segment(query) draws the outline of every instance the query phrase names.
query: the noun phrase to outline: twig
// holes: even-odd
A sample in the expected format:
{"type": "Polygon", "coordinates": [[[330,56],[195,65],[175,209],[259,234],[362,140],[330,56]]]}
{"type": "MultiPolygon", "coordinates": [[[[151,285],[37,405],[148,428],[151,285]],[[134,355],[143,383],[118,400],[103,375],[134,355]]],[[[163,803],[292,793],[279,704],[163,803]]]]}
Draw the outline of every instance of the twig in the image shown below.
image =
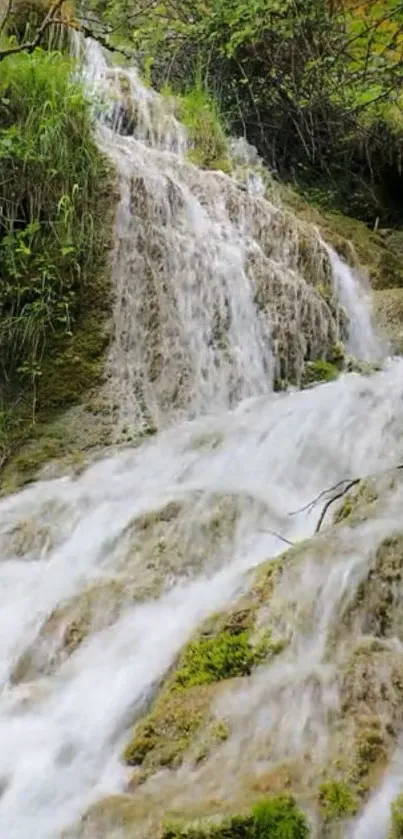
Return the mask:
{"type": "Polygon", "coordinates": [[[101,34],[95,32],[83,22],[79,21],[74,28],[81,32],[85,37],[89,37],[97,41],[101,46],[110,51],[118,53],[130,60],[134,59],[134,53],[127,50],[125,48],[113,45],[109,42],[108,38],[101,34]]]}
{"type": "Polygon", "coordinates": [[[305,506],[288,514],[291,516],[294,516],[306,511],[312,511],[316,505],[323,497],[336,490],[344,484],[348,483],[352,479],[343,479],[333,486],[323,491],[305,506]]]}
{"type": "Polygon", "coordinates": [[[265,533],[267,533],[276,537],[282,541],[286,544],[287,544],[293,547],[294,543],[274,530],[270,530],[262,528],[261,530],[260,528],[260,532],[265,533]]]}
{"type": "Polygon", "coordinates": [[[334,501],[338,500],[342,497],[353,487],[361,482],[361,478],[357,478],[349,482],[344,489],[329,499],[324,506],[315,529],[315,533],[318,533],[320,529],[328,509],[334,501]]]}

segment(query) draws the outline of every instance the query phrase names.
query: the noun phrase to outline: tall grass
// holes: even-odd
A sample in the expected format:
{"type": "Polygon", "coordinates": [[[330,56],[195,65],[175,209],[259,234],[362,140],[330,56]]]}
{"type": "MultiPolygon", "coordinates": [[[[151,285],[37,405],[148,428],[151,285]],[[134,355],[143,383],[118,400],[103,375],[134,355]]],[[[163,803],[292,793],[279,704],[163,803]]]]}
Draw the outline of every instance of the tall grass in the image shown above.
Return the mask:
{"type": "Polygon", "coordinates": [[[197,165],[210,169],[221,169],[225,171],[230,171],[228,144],[225,127],[225,122],[217,101],[208,91],[198,75],[194,84],[179,99],[179,117],[186,127],[191,141],[190,159],[197,165]]]}
{"type": "Polygon", "coordinates": [[[56,333],[71,333],[79,309],[81,295],[97,259],[100,224],[97,193],[106,172],[104,163],[94,143],[91,113],[80,84],[74,79],[72,61],[60,53],[37,50],[31,55],[23,54],[8,58],[1,66],[0,94],[0,374],[7,381],[16,376],[27,376],[34,382],[40,374],[41,360],[50,337],[56,333]]]}

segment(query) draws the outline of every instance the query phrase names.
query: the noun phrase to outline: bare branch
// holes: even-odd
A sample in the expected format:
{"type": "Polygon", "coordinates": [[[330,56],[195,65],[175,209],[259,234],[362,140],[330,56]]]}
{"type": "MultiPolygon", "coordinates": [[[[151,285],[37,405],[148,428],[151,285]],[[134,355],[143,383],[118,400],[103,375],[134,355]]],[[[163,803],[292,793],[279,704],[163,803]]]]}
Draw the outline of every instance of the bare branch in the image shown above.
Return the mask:
{"type": "MultiPolygon", "coordinates": [[[[81,32],[85,37],[89,37],[97,41],[101,46],[110,51],[118,53],[130,60],[134,57],[133,53],[122,47],[111,44],[107,36],[93,29],[83,20],[67,20],[63,21],[57,14],[66,0],[57,0],[52,5],[32,40],[19,45],[10,47],[0,51],[0,61],[10,55],[16,54],[24,52],[31,53],[39,46],[45,32],[51,25],[63,23],[66,27],[81,32]]],[[[9,0],[11,6],[12,0],[9,0]]]]}
{"type": "MultiPolygon", "coordinates": [[[[99,33],[95,32],[83,22],[79,22],[74,28],[78,29],[84,36],[89,37],[97,41],[101,46],[110,51],[118,53],[130,60],[134,59],[134,53],[122,47],[111,44],[107,37],[99,33]]],[[[69,25],[73,27],[73,24],[69,25]]]]}
{"type": "Polygon", "coordinates": [[[23,43],[0,51],[0,61],[7,57],[7,56],[24,52],[32,53],[40,44],[46,30],[54,23],[61,23],[61,20],[55,16],[64,4],[65,0],[56,0],[50,7],[45,17],[39,27],[32,41],[23,43]]]}
{"type": "Polygon", "coordinates": [[[350,483],[351,479],[343,479],[333,486],[323,491],[317,496],[313,500],[303,507],[288,514],[291,516],[294,516],[306,511],[312,511],[319,501],[330,493],[335,491],[339,489],[342,485],[350,483]]]}
{"type": "Polygon", "coordinates": [[[274,536],[286,544],[290,546],[294,546],[294,542],[291,541],[276,531],[262,528],[259,532],[264,533],[270,534],[270,535],[274,536]]]}
{"type": "Polygon", "coordinates": [[[318,533],[324,520],[324,519],[329,508],[334,502],[344,496],[348,491],[361,482],[362,478],[358,478],[351,481],[339,492],[331,497],[325,504],[322,511],[315,529],[315,533],[318,533]]]}

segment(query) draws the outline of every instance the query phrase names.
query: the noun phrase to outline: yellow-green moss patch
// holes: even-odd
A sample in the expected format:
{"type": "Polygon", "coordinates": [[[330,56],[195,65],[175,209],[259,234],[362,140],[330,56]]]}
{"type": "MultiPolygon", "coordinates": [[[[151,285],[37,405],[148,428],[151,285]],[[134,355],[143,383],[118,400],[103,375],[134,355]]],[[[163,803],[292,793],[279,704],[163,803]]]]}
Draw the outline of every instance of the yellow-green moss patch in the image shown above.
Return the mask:
{"type": "Polygon", "coordinates": [[[388,834],[388,839],[403,839],[403,794],[396,797],[391,806],[391,819],[390,830],[388,834]]]}
{"type": "Polygon", "coordinates": [[[358,806],[358,799],[355,790],[350,786],[344,782],[339,780],[329,780],[322,783],[319,789],[319,799],[321,812],[325,821],[332,821],[348,817],[353,815],[357,812],[358,806]]]}

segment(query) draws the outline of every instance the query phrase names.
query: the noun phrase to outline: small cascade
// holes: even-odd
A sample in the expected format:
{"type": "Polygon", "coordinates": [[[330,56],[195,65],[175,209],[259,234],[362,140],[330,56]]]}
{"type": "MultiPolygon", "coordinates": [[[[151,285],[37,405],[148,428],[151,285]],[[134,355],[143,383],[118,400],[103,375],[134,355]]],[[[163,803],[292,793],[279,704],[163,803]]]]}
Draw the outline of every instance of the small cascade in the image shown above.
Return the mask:
{"type": "MultiPolygon", "coordinates": [[[[191,164],[187,157],[188,141],[186,131],[175,116],[176,101],[157,94],[141,82],[135,69],[109,68],[98,45],[89,40],[85,54],[85,74],[91,94],[105,103],[100,112],[99,143],[117,169],[121,196],[116,218],[112,281],[116,290],[115,335],[109,361],[109,400],[117,407],[116,428],[164,427],[182,418],[226,410],[248,397],[266,394],[277,384],[299,384],[305,362],[330,355],[333,347],[351,337],[351,350],[366,359],[373,356],[376,343],[370,324],[367,301],[359,306],[358,279],[322,241],[314,228],[297,220],[293,214],[266,200],[252,175],[244,186],[221,172],[204,171],[191,164]]],[[[234,145],[234,154],[239,158],[239,142],[234,145]]]]}
{"type": "Polygon", "coordinates": [[[359,359],[366,361],[379,361],[384,355],[384,348],[375,333],[371,319],[370,289],[365,285],[362,277],[357,277],[354,272],[338,255],[334,250],[328,247],[327,249],[331,263],[334,288],[339,299],[348,314],[349,324],[348,348],[352,355],[359,359]]]}

